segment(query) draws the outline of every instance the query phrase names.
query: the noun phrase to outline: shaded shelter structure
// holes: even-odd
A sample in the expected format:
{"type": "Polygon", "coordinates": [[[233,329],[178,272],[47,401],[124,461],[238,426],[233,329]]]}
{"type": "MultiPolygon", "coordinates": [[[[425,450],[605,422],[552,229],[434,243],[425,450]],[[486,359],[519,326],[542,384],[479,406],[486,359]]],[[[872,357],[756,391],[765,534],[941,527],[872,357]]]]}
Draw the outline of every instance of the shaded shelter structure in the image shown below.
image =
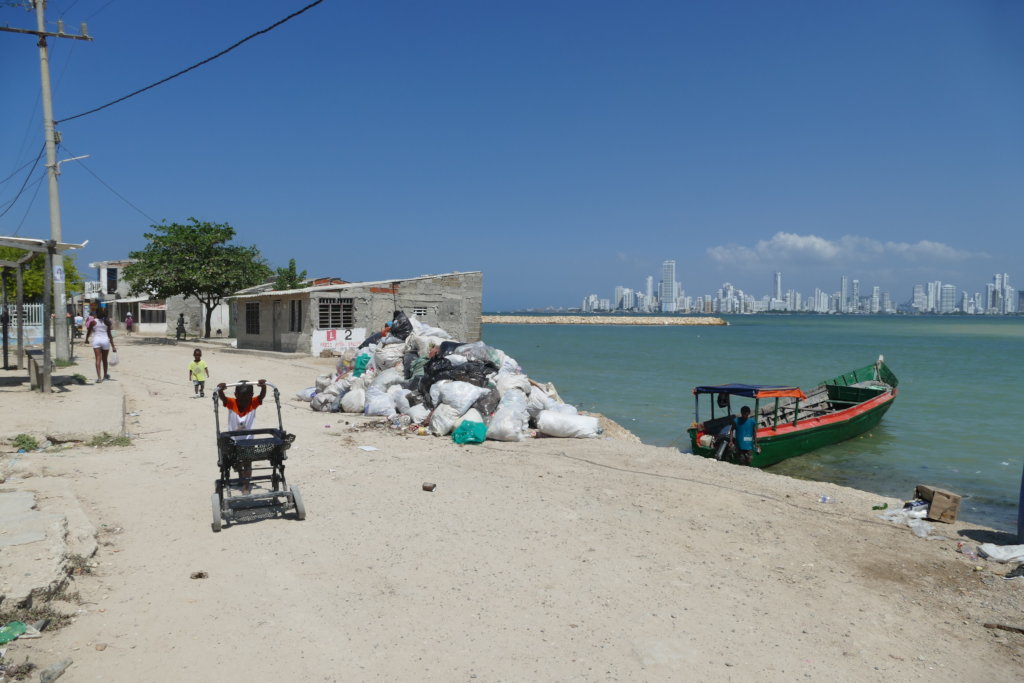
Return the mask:
{"type": "MultiPolygon", "coordinates": [[[[3,329],[4,369],[8,369],[7,364],[9,315],[8,311],[6,285],[8,269],[14,269],[16,276],[16,328],[17,364],[14,369],[24,369],[28,363],[31,375],[33,361],[28,356],[24,340],[24,318],[22,314],[24,303],[24,267],[38,254],[44,255],[45,261],[43,284],[43,328],[41,358],[40,381],[32,383],[45,393],[50,393],[52,362],[49,343],[51,318],[54,313],[52,299],[55,274],[54,257],[60,256],[66,251],[83,248],[89,241],[80,244],[64,243],[48,240],[10,236],[0,236],[0,246],[10,247],[27,253],[15,261],[0,260],[0,266],[3,294],[3,329]]],[[[55,277],[63,278],[63,260],[55,277]]]]}

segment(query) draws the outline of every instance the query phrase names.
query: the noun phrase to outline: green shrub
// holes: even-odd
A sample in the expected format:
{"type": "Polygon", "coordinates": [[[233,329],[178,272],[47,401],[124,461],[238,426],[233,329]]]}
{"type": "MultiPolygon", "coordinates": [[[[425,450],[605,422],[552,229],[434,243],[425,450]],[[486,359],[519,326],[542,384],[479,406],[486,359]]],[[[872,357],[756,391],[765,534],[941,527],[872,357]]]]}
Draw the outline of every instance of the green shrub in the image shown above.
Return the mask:
{"type": "Polygon", "coordinates": [[[13,445],[18,449],[23,449],[26,451],[33,451],[38,449],[39,445],[36,439],[30,435],[22,433],[17,435],[13,440],[13,445]]]}
{"type": "Polygon", "coordinates": [[[130,446],[131,442],[130,438],[126,436],[116,436],[105,432],[93,437],[90,441],[85,444],[87,446],[98,447],[102,448],[114,446],[130,446]]]}

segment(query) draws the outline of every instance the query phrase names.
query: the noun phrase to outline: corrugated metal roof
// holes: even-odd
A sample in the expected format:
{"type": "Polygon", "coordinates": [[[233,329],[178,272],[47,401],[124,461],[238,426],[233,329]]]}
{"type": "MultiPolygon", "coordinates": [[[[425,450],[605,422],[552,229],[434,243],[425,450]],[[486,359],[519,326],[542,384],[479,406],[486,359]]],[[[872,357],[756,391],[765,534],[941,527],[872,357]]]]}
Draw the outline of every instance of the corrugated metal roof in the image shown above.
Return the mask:
{"type": "Polygon", "coordinates": [[[455,272],[412,277],[362,282],[354,282],[338,285],[329,285],[288,290],[271,290],[249,294],[237,294],[225,298],[227,299],[243,299],[275,297],[298,294],[331,291],[342,291],[348,289],[370,286],[377,286],[421,280],[481,273],[483,271],[468,271],[464,272],[455,272]]]}

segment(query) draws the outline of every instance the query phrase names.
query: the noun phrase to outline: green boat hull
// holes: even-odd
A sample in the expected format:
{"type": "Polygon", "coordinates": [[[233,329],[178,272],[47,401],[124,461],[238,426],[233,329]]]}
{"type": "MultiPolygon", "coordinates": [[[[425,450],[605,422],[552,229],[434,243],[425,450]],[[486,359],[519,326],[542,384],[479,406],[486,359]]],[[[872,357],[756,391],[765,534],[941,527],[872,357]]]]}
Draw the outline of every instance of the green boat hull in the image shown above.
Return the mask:
{"type": "MultiPolygon", "coordinates": [[[[817,386],[808,397],[798,391],[797,401],[793,404],[792,388],[743,385],[702,386],[693,391],[697,396],[721,392],[750,397],[752,389],[760,400],[770,396],[765,403],[755,404],[755,411],[766,424],[759,424],[756,434],[756,448],[751,454],[750,466],[763,467],[856,437],[875,427],[892,405],[898,392],[898,380],[880,357],[877,363],[835,377],[817,386]],[[812,404],[814,409],[808,409],[806,401],[801,408],[800,396],[812,404]],[[758,405],[767,409],[758,414],[758,405]],[[771,393],[774,388],[783,391],[771,393]]],[[[692,453],[706,457],[720,457],[734,462],[737,455],[735,450],[715,453],[722,442],[718,430],[729,424],[726,418],[715,418],[712,409],[712,419],[708,424],[695,422],[688,430],[692,453]],[[715,435],[713,444],[700,445],[710,435],[715,435]]]]}
{"type": "MultiPolygon", "coordinates": [[[[825,424],[804,429],[799,428],[783,433],[774,433],[769,429],[758,429],[757,440],[762,452],[753,454],[750,465],[756,467],[767,467],[789,458],[801,455],[823,447],[833,445],[860,435],[877,426],[892,404],[895,396],[890,394],[887,400],[872,409],[861,413],[847,420],[839,420],[825,424]]],[[[690,436],[693,454],[714,458],[714,449],[703,448],[696,444],[696,429],[691,427],[688,431],[690,436]]]]}

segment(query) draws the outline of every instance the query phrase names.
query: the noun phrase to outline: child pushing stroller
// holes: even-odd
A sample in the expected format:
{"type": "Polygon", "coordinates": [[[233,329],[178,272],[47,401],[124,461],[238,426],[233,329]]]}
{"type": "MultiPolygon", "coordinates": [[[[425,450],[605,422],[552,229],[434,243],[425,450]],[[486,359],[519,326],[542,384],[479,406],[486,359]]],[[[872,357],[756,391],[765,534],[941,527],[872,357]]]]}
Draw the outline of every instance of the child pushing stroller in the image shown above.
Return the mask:
{"type": "Polygon", "coordinates": [[[284,431],[281,416],[280,390],[261,379],[254,384],[260,387],[260,395],[254,397],[253,382],[241,381],[231,384],[219,383],[213,397],[220,477],[215,483],[215,491],[212,498],[213,518],[213,531],[220,531],[224,520],[232,521],[235,509],[257,507],[275,507],[282,511],[294,508],[297,518],[301,520],[305,518],[305,509],[298,488],[287,484],[285,477],[286,451],[290,448],[295,436],[284,431]],[[278,428],[255,428],[256,411],[266,399],[268,387],[272,388],[277,410],[278,428]],[[228,414],[227,430],[220,431],[220,405],[224,406],[228,414]],[[224,392],[229,387],[234,387],[234,397],[228,397],[224,392]],[[236,479],[231,477],[232,469],[239,475],[236,479]]]}

